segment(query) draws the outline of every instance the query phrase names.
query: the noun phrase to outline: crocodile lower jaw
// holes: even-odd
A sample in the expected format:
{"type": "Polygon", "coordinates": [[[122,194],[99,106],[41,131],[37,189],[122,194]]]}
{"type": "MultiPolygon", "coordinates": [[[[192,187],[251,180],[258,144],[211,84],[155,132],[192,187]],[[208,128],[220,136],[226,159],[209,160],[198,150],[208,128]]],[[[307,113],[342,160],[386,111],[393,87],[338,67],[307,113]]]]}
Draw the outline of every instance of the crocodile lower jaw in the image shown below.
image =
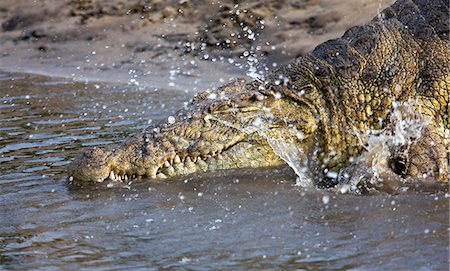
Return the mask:
{"type": "Polygon", "coordinates": [[[268,144],[260,145],[256,145],[246,142],[240,142],[228,150],[213,154],[202,156],[192,156],[177,154],[171,158],[164,161],[161,165],[148,167],[138,167],[127,170],[119,170],[118,168],[112,167],[108,176],[104,179],[98,179],[97,182],[102,182],[106,180],[114,181],[127,182],[140,179],[144,177],[148,177],[154,179],[163,179],[172,177],[188,175],[194,173],[220,170],[236,168],[261,168],[278,166],[285,163],[276,155],[268,144]]]}

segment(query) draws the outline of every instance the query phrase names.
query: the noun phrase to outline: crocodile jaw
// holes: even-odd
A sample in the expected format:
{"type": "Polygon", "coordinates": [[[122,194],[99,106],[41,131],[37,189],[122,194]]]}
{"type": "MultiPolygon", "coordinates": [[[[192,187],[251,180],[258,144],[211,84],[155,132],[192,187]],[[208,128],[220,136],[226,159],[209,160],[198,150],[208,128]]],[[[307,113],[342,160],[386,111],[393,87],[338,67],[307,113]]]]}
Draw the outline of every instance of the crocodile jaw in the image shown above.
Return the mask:
{"type": "Polygon", "coordinates": [[[259,168],[280,166],[284,163],[272,149],[265,139],[256,134],[252,134],[225,150],[215,153],[205,155],[191,156],[184,154],[172,154],[166,157],[163,162],[155,163],[151,156],[142,156],[137,159],[130,156],[121,148],[114,150],[104,150],[97,148],[92,149],[86,152],[79,158],[70,164],[68,169],[69,177],[78,180],[96,182],[102,182],[106,180],[117,181],[130,181],[138,178],[145,177],[160,179],[186,175],[193,173],[238,168],[259,168]],[[136,159],[133,163],[130,159],[136,159]]]}
{"type": "Polygon", "coordinates": [[[237,83],[219,88],[213,96],[222,98],[212,99],[209,92],[199,94],[191,103],[189,108],[176,114],[173,121],[148,128],[141,134],[135,136],[115,149],[94,149],[85,153],[68,167],[69,176],[82,181],[103,181],[107,179],[125,181],[141,176],[156,178],[162,178],[186,175],[191,173],[236,168],[257,168],[284,165],[282,159],[272,150],[267,138],[282,140],[286,139],[300,147],[304,144],[303,140],[313,134],[317,126],[317,114],[306,101],[300,103],[271,91],[263,90],[255,90],[253,86],[237,83]]]}

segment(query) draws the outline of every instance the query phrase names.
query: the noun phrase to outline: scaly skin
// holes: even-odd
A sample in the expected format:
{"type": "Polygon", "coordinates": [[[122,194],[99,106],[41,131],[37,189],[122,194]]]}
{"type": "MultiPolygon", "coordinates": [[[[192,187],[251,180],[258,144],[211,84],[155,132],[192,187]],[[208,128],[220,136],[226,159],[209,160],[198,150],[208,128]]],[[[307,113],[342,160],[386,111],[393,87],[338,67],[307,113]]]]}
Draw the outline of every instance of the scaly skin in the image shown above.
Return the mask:
{"type": "Polygon", "coordinates": [[[420,137],[392,146],[388,163],[394,172],[406,180],[413,178],[430,178],[448,183],[449,152],[450,138],[449,107],[450,91],[448,1],[400,0],[367,25],[351,28],[341,38],[328,41],[320,45],[309,55],[296,59],[284,68],[270,74],[265,82],[237,80],[212,92],[203,92],[196,96],[186,110],[181,111],[176,115],[174,123],[162,123],[145,131],[114,149],[90,149],[68,166],[68,174],[76,179],[84,181],[102,181],[106,179],[127,179],[138,176],[161,178],[188,174],[201,171],[237,168],[253,168],[278,166],[285,163],[273,150],[269,141],[280,140],[291,143],[299,150],[300,158],[320,180],[328,170],[338,171],[348,165],[350,160],[363,152],[367,138],[363,136],[367,131],[375,129],[391,129],[390,120],[395,104],[410,101],[415,112],[406,117],[420,119],[428,124],[421,130],[420,137]]]}

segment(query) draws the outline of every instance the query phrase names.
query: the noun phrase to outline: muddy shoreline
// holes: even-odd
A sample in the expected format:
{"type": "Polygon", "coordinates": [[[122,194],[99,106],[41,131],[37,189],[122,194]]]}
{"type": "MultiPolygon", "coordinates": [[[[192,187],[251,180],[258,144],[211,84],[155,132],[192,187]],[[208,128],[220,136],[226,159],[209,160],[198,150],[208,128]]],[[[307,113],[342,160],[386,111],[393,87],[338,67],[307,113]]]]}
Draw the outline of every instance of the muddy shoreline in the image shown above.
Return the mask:
{"type": "Polygon", "coordinates": [[[240,1],[178,0],[164,1],[158,0],[108,1],[100,0],[66,1],[54,0],[37,1],[17,0],[5,0],[0,2],[0,70],[34,73],[72,78],[76,80],[92,80],[124,83],[141,86],[166,87],[189,90],[219,85],[233,77],[244,76],[248,73],[249,65],[257,67],[257,72],[261,73],[276,66],[283,65],[293,58],[311,51],[317,44],[329,39],[339,37],[348,27],[366,23],[382,9],[393,2],[385,0],[375,1],[364,0],[330,1],[321,0],[301,1],[296,0],[274,1],[240,1]]]}

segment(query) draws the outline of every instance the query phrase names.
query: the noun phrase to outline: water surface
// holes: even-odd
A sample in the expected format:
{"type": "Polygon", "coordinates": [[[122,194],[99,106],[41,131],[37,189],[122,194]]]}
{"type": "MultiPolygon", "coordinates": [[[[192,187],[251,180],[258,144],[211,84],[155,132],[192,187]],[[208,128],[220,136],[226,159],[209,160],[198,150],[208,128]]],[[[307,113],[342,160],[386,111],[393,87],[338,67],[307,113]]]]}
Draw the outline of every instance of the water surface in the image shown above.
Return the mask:
{"type": "Polygon", "coordinates": [[[120,142],[129,135],[140,131],[151,122],[166,118],[190,98],[191,94],[168,89],[139,88],[119,85],[72,82],[68,80],[21,74],[0,73],[0,269],[13,270],[221,270],[447,270],[449,265],[449,201],[446,192],[426,193],[409,192],[396,195],[377,193],[366,196],[345,195],[314,189],[306,189],[295,186],[295,174],[288,168],[276,170],[250,170],[232,171],[192,176],[168,182],[154,182],[147,180],[122,187],[108,187],[104,184],[67,184],[64,167],[85,148],[120,142]]]}

